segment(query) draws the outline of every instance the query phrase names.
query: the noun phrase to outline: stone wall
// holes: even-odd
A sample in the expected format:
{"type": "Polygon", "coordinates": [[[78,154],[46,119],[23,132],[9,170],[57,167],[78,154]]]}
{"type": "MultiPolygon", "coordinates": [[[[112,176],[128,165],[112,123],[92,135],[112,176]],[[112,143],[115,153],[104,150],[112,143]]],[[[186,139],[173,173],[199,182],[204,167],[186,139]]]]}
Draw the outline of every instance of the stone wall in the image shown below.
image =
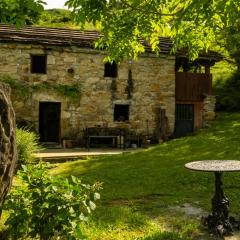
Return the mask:
{"type": "Polygon", "coordinates": [[[161,55],[157,57],[151,54],[141,57],[130,64],[126,61],[119,64],[117,78],[104,77],[104,53],[95,50],[78,48],[73,46],[69,47],[46,46],[25,44],[0,43],[0,62],[1,66],[0,71],[1,75],[7,74],[19,81],[30,84],[35,85],[42,82],[48,82],[54,84],[78,84],[81,90],[81,93],[77,102],[73,102],[68,98],[59,94],[53,90],[49,89],[39,90],[34,91],[30,96],[20,97],[15,94],[12,99],[16,114],[18,120],[26,120],[33,123],[34,127],[38,132],[39,116],[39,102],[61,102],[61,138],[73,134],[81,135],[84,128],[99,125],[107,125],[110,127],[114,127],[122,125],[134,129],[139,133],[150,134],[154,133],[156,126],[156,121],[155,110],[160,107],[166,110],[166,114],[171,132],[173,131],[175,118],[175,74],[174,69],[175,61],[175,57],[161,55]],[[47,54],[47,74],[31,74],[30,70],[31,54],[47,54]],[[114,104],[129,104],[129,121],[124,123],[114,121],[113,117],[114,109],[114,104]],[[133,86],[131,99],[127,93],[129,68],[131,69],[133,86]]]}
{"type": "Polygon", "coordinates": [[[205,127],[209,126],[210,123],[214,120],[216,116],[215,109],[216,101],[216,97],[213,95],[209,95],[204,98],[203,107],[203,126],[205,127]]]}

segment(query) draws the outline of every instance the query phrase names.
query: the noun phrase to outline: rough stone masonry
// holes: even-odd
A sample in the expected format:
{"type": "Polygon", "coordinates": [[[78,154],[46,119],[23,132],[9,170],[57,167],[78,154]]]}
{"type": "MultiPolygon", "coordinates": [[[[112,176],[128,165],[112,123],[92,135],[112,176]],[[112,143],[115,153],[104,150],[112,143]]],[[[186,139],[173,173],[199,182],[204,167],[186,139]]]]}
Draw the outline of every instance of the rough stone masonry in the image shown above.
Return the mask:
{"type": "Polygon", "coordinates": [[[24,120],[30,122],[38,132],[39,124],[39,102],[57,102],[61,103],[61,115],[60,130],[61,138],[66,137],[74,133],[81,137],[84,128],[99,125],[106,125],[110,127],[118,127],[123,125],[134,130],[138,133],[147,134],[153,134],[156,126],[155,115],[157,108],[166,109],[166,116],[168,120],[170,132],[174,132],[175,110],[175,56],[163,55],[157,56],[149,53],[130,63],[126,60],[118,65],[118,73],[116,78],[104,77],[104,53],[96,50],[84,48],[79,48],[75,46],[66,47],[56,46],[49,46],[37,44],[2,43],[0,49],[1,75],[8,75],[20,82],[24,84],[36,85],[40,83],[48,82],[52,84],[65,84],[67,85],[78,84],[81,92],[77,101],[73,102],[68,98],[59,94],[55,91],[50,89],[45,89],[33,91],[29,96],[21,97],[14,93],[12,98],[17,120],[24,120]],[[46,74],[41,74],[31,73],[31,55],[47,55],[47,61],[46,74]],[[123,122],[114,121],[114,104],[124,104],[129,105],[129,121],[123,122]],[[126,89],[127,89],[129,69],[131,69],[133,86],[131,98],[129,98],[126,89]],[[115,81],[115,85],[113,89],[113,81],[115,81]]]}

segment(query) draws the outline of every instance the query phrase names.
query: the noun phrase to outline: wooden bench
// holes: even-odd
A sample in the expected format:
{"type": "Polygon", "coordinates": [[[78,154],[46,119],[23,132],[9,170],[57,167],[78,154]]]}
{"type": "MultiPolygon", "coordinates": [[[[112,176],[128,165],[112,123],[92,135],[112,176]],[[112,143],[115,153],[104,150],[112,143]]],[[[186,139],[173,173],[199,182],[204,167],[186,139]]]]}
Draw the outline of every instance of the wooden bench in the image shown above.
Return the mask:
{"type": "Polygon", "coordinates": [[[86,140],[86,146],[89,151],[91,144],[91,139],[112,139],[112,146],[114,147],[118,147],[122,149],[125,149],[125,140],[126,130],[122,128],[117,128],[99,127],[88,127],[90,128],[86,128],[85,132],[86,140]]]}

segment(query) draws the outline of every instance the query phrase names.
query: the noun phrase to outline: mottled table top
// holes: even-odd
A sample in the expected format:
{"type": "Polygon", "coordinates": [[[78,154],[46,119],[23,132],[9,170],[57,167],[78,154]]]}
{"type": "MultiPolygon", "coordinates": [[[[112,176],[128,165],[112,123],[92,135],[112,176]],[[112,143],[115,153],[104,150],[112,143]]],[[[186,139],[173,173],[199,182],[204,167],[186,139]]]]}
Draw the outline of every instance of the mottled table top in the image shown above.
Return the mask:
{"type": "Polygon", "coordinates": [[[191,170],[201,171],[212,172],[229,172],[240,171],[240,161],[238,160],[203,160],[201,161],[196,161],[185,164],[185,167],[191,170]]]}

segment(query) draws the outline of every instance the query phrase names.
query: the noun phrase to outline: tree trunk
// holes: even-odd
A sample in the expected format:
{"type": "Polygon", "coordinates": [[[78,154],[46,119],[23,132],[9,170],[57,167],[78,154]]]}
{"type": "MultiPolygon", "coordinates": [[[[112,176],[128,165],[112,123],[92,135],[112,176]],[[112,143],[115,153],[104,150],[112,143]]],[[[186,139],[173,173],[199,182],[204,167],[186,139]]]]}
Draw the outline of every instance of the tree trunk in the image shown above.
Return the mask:
{"type": "Polygon", "coordinates": [[[0,215],[1,217],[2,206],[6,196],[10,188],[14,174],[16,166],[17,158],[17,153],[15,137],[15,116],[13,108],[11,103],[10,96],[10,89],[4,84],[0,82],[0,215]]]}

